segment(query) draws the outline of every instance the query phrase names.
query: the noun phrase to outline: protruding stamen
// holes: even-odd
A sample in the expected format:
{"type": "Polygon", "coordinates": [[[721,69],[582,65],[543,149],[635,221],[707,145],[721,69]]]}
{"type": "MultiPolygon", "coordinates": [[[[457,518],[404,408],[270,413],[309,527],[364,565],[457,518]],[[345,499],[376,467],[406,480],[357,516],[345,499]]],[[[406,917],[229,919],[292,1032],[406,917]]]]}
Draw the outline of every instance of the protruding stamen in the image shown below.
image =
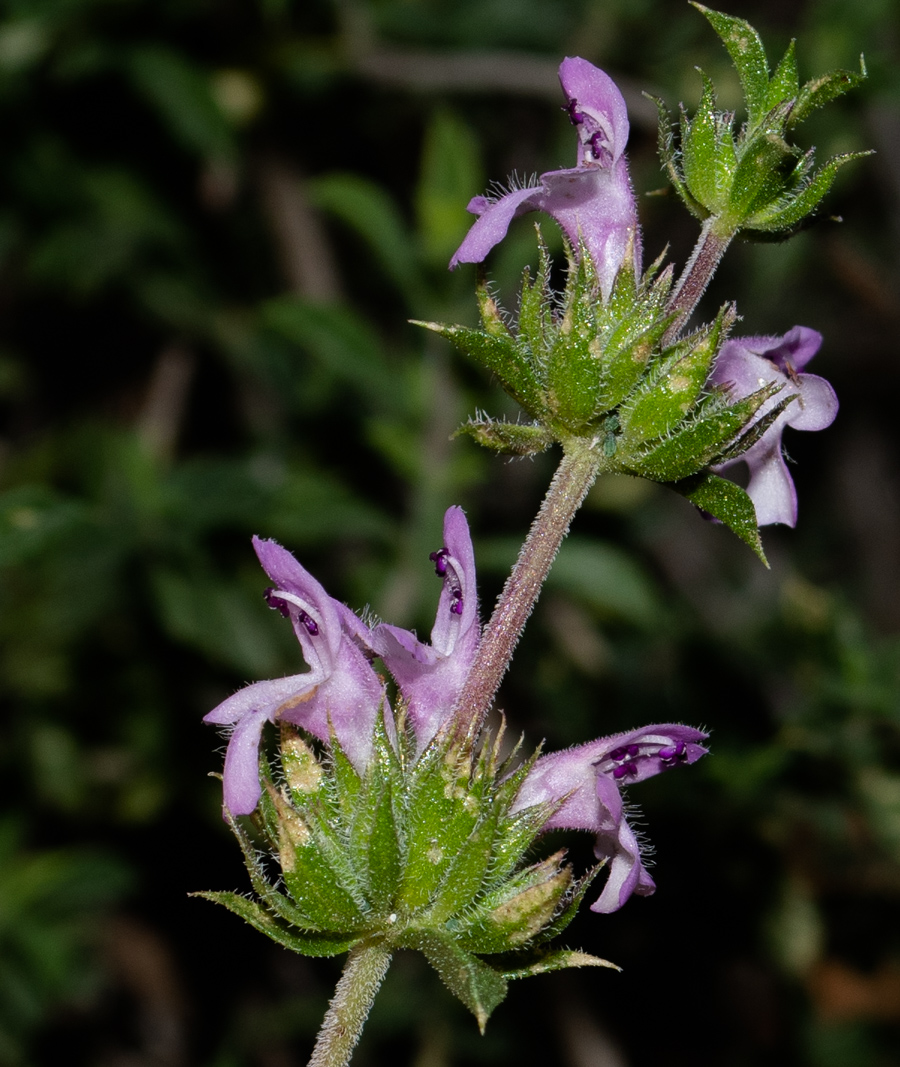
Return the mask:
{"type": "Polygon", "coordinates": [[[299,598],[292,594],[271,587],[264,592],[264,597],[269,607],[278,610],[284,617],[289,618],[290,614],[289,604],[293,603],[298,607],[297,618],[311,636],[317,636],[319,632],[319,627],[315,619],[298,604],[299,598]]]}
{"type": "Polygon", "coordinates": [[[578,110],[578,104],[576,99],[572,98],[567,103],[562,109],[568,114],[573,125],[579,125],[583,123],[584,119],[584,114],[578,110]]]}
{"type": "Polygon", "coordinates": [[[278,610],[285,618],[289,617],[289,610],[286,601],[278,595],[278,590],[272,586],[264,591],[264,598],[268,606],[273,609],[278,610]]]}
{"type": "Polygon", "coordinates": [[[603,131],[598,130],[589,138],[588,145],[595,159],[600,160],[603,155],[608,153],[608,139],[603,131]]]}
{"type": "Polygon", "coordinates": [[[615,767],[612,772],[614,779],[619,780],[627,776],[635,776],[637,773],[637,764],[630,760],[615,767]]]}
{"type": "Polygon", "coordinates": [[[685,741],[679,741],[675,745],[659,749],[658,757],[662,762],[669,763],[677,759],[681,760],[687,758],[687,747],[685,741]]]}
{"type": "Polygon", "coordinates": [[[454,614],[463,615],[463,602],[462,587],[459,577],[457,564],[445,546],[439,550],[430,554],[429,559],[434,562],[436,575],[445,579],[449,586],[451,597],[450,611],[454,614]]]}

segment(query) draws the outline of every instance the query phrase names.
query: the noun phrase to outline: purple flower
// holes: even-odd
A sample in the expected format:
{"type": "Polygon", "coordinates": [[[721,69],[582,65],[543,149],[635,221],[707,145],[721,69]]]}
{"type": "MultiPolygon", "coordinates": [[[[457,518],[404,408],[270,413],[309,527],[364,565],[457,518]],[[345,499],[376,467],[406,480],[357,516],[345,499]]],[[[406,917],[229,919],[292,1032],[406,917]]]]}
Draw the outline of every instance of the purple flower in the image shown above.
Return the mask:
{"type": "Polygon", "coordinates": [[[739,457],[716,468],[720,472],[742,461],[748,465],[750,475],[747,491],[755,506],[758,526],[780,522],[793,527],[797,520],[797,499],[795,487],[782,453],[781,434],[786,426],[801,430],[822,430],[832,423],[838,411],[838,401],[832,386],[820,376],[800,373],[817,352],[822,342],[822,335],[808,327],[796,326],[781,337],[757,337],[729,340],[722,346],[711,376],[711,382],[729,387],[734,400],[745,397],[768,383],[777,383],[785,388],[760,408],[757,418],[761,418],[785,396],[795,393],[796,397],[784,410],[756,443],[739,457]]]}
{"type": "Polygon", "coordinates": [[[348,757],[360,771],[370,756],[375,717],[384,704],[384,686],[365,655],[370,636],[368,628],[349,609],[327,595],[322,586],[283,548],[271,540],[252,539],[261,564],[275,586],[266,591],[267,603],[290,619],[310,670],[303,674],[250,684],[223,702],[203,718],[205,722],[233,727],[224,766],[224,798],[226,808],[234,815],[249,814],[256,807],[260,794],[258,754],[263,724],[280,720],[294,723],[326,742],[333,731],[348,757]]]}
{"type": "Polygon", "coordinates": [[[566,110],[577,131],[579,141],[576,167],[543,173],[537,184],[523,188],[512,188],[501,196],[475,196],[466,209],[479,217],[450,261],[451,270],[461,263],[482,262],[490,250],[503,239],[513,218],[534,210],[546,211],[559,223],[575,250],[582,241],[595,266],[604,299],[608,297],[630,244],[633,250],[635,274],[640,271],[640,240],[634,198],[624,153],[630,129],[624,97],[609,76],[585,60],[577,57],[564,59],[558,74],[567,102],[566,110]]]}
{"type": "Polygon", "coordinates": [[[625,808],[621,787],[641,781],[671,767],[693,763],[707,752],[699,743],[708,736],[699,730],[679,725],[657,725],[596,740],[590,743],[540,757],[525,780],[513,805],[513,812],[538,804],[562,803],[542,829],[582,829],[596,833],[595,854],[598,859],[608,859],[609,874],[604,889],[592,908],[595,912],[609,913],[621,907],[632,893],[644,896],[654,893],[655,884],[642,862],[639,840],[625,817],[625,808]]]}
{"type": "Polygon", "coordinates": [[[419,641],[413,632],[391,625],[381,624],[372,629],[371,646],[380,656],[398,684],[401,695],[407,703],[408,714],[416,734],[417,748],[421,751],[451,715],[474,658],[480,639],[474,556],[467,521],[461,507],[450,507],[445,514],[443,528],[444,546],[430,556],[443,583],[430,645],[419,641]]]}

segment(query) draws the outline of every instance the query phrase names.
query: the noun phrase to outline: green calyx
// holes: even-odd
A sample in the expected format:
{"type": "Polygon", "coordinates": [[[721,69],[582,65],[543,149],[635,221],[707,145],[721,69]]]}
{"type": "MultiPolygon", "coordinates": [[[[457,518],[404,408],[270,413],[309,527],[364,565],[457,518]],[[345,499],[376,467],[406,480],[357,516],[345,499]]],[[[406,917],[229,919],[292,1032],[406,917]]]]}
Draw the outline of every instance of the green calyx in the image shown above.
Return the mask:
{"type": "Polygon", "coordinates": [[[469,744],[440,734],[418,758],[402,716],[398,716],[393,743],[379,715],[369,766],[359,775],[333,736],[327,757],[317,758],[296,729],[283,724],[278,774],[262,761],[264,792],[252,820],[268,854],[263,858],[243,825],[230,823],[242,847],[256,899],[227,891],[196,894],[221,904],[281,945],[308,956],[334,956],[359,946],[380,944],[389,952],[405,948],[423,952],[451,991],[474,1013],[482,1030],[512,979],[570,966],[615,966],[604,960],[575,951],[549,948],[547,942],[567,927],[598,868],[576,881],[561,852],[533,863],[525,859],[550,812],[537,806],[511,814],[512,801],[538,754],[515,769],[499,759],[499,737],[473,755],[469,744]],[[276,867],[276,887],[267,871],[276,867]]]}
{"type": "Polygon", "coordinates": [[[542,241],[537,277],[524,273],[517,324],[511,326],[482,281],[478,290],[482,329],[427,323],[419,324],[440,334],[489,370],[533,420],[514,424],[479,415],[457,431],[496,451],[514,455],[533,454],[557,442],[567,451],[592,452],[598,473],[620,473],[665,483],[694,499],[701,475],[704,485],[702,509],[728,526],[764,560],[752,503],[742,489],[711,474],[709,468],[734,458],[753,444],[795,395],[785,395],[762,419],[755,416],[778,389],[770,385],[736,401],[730,400],[726,389],[708,384],[714,360],[736,318],[733,306],[725,305],[712,323],[667,344],[665,336],[675,316],[666,310],[671,288],[671,269],[659,270],[659,261],[638,281],[631,268],[632,257],[627,254],[608,300],[603,303],[590,255],[569,251],[566,291],[558,298],[548,290],[549,258],[542,241]]]}
{"type": "Polygon", "coordinates": [[[672,184],[691,212],[702,220],[713,217],[720,238],[739,233],[761,237],[790,234],[815,212],[842,165],[867,153],[852,153],[834,157],[815,171],[813,150],[805,152],[788,142],[788,133],[813,111],[860,84],[867,76],[861,56],[859,73],[837,69],[800,86],[793,40],[772,75],[759,34],[745,21],[695,4],[722,40],[738,72],[745,100],[746,122],[736,133],[733,114],[718,110],[714,85],[703,73],[703,94],[693,119],[682,108],[676,137],[664,104],[655,100],[660,113],[659,152],[672,184]]]}

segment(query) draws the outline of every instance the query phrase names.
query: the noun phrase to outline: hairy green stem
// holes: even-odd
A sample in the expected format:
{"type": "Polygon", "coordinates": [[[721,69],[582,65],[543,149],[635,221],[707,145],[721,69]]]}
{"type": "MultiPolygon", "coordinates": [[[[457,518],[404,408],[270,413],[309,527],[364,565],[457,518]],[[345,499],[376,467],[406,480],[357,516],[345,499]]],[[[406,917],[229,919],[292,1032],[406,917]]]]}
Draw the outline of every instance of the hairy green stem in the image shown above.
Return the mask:
{"type": "Polygon", "coordinates": [[[678,338],[705,290],[736,232],[728,229],[723,233],[718,232],[717,226],[722,227],[721,218],[711,217],[704,222],[691,256],[668,302],[666,309],[667,313],[675,313],[676,317],[667,330],[661,341],[664,346],[672,343],[678,338]]]}
{"type": "Polygon", "coordinates": [[[526,622],[537,600],[544,581],[575,514],[597,476],[601,462],[588,441],[579,441],[566,450],[484,633],[474,662],[457,703],[458,736],[463,736],[478,729],[487,714],[526,622]]]}
{"type": "Polygon", "coordinates": [[[383,942],[367,943],[363,942],[351,950],[325,1017],[308,1067],[345,1067],[357,1043],[375,997],[389,966],[391,954],[383,942]]]}

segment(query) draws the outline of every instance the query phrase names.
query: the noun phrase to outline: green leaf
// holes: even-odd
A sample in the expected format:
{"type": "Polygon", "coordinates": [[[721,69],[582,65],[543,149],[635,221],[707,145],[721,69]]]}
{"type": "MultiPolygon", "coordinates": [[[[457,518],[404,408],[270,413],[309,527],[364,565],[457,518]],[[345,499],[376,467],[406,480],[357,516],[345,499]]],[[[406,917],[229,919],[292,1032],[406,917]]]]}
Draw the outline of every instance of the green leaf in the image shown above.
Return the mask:
{"type": "Polygon", "coordinates": [[[222,905],[275,942],[300,954],[313,957],[326,957],[339,955],[345,952],[359,939],[359,935],[339,935],[327,936],[290,929],[257,903],[236,893],[223,891],[202,891],[190,894],[222,905]]]}
{"type": "Polygon", "coordinates": [[[752,128],[760,122],[768,110],[768,99],[769,77],[767,60],[762,42],[756,30],[746,21],[708,8],[698,3],[692,5],[706,17],[724,44],[739,75],[747,107],[749,124],[752,128]]]}
{"type": "Polygon", "coordinates": [[[479,444],[500,453],[520,456],[536,454],[545,450],[552,444],[554,439],[549,432],[539,425],[511,423],[504,421],[496,421],[489,418],[471,419],[457,430],[453,436],[469,436],[479,444]]]}
{"type": "Polygon", "coordinates": [[[771,393],[772,389],[763,389],[739,402],[723,409],[719,408],[720,398],[711,398],[705,409],[659,443],[648,448],[633,464],[635,472],[655,480],[665,482],[679,481],[695,473],[718,457],[726,445],[732,441],[771,393]]]}
{"type": "Polygon", "coordinates": [[[480,820],[457,852],[435,895],[433,906],[429,910],[429,919],[436,923],[443,922],[460,909],[464,909],[477,897],[491,866],[496,837],[499,813],[489,811],[487,817],[480,820]]]}
{"type": "Polygon", "coordinates": [[[600,872],[605,869],[608,861],[604,859],[589,870],[576,882],[571,886],[566,895],[563,905],[551,923],[546,926],[535,938],[533,944],[537,945],[546,943],[558,936],[567,928],[577,915],[581,904],[588,890],[600,872]]]}
{"type": "Polygon", "coordinates": [[[502,386],[527,412],[538,417],[544,410],[542,393],[533,371],[512,338],[489,334],[483,330],[413,320],[413,324],[421,326],[443,336],[473,359],[496,375],[502,386]]]}
{"type": "Polygon", "coordinates": [[[856,152],[835,157],[830,160],[818,171],[813,179],[799,192],[773,203],[767,205],[747,218],[744,229],[766,232],[776,232],[786,230],[798,224],[815,210],[832,185],[838,170],[844,165],[852,160],[869,156],[872,152],[856,152]]]}
{"type": "Polygon", "coordinates": [[[569,277],[566,288],[566,303],[555,332],[554,342],[547,358],[546,385],[549,408],[571,433],[578,433],[596,411],[603,370],[603,347],[598,337],[598,282],[591,258],[583,248],[577,260],[567,248],[569,277]]]}
{"type": "Polygon", "coordinates": [[[249,838],[239,823],[231,818],[229,825],[239,842],[246,867],[250,876],[252,887],[261,899],[268,913],[276,915],[294,927],[305,931],[320,932],[321,928],[314,918],[303,912],[268,882],[258,855],[249,838]]]}
{"type": "Polygon", "coordinates": [[[751,423],[750,427],[746,430],[728,447],[711,458],[712,463],[719,464],[738,458],[762,437],[768,429],[778,418],[787,406],[797,399],[799,394],[793,393],[784,397],[763,416],[751,423]]]}
{"type": "Polygon", "coordinates": [[[568,968],[591,967],[602,967],[622,971],[619,966],[605,959],[576,950],[564,949],[555,950],[539,950],[519,955],[515,954],[506,954],[496,963],[503,966],[503,977],[509,981],[568,968]]]}
{"type": "Polygon", "coordinates": [[[466,950],[482,954],[509,951],[530,941],[547,925],[558,911],[563,900],[572,883],[571,867],[560,865],[565,853],[560,851],[549,858],[516,873],[504,883],[484,896],[477,907],[465,920],[466,925],[459,929],[454,923],[456,942],[466,950]]]}
{"type": "Polygon", "coordinates": [[[867,73],[864,58],[860,55],[860,72],[856,73],[841,69],[833,71],[807,82],[799,92],[796,103],[788,118],[788,126],[792,127],[800,123],[813,111],[848,91],[857,87],[867,78],[867,73]]]}
{"type": "Polygon", "coordinates": [[[536,225],[539,253],[538,273],[532,283],[530,279],[530,269],[526,266],[522,279],[517,327],[519,342],[525,344],[530,355],[532,368],[539,374],[538,368],[543,368],[547,360],[554,330],[552,319],[554,303],[549,285],[550,267],[550,256],[540,230],[536,225]]]}
{"type": "Polygon", "coordinates": [[[734,483],[715,475],[707,473],[673,484],[673,488],[697,507],[711,515],[729,528],[752,549],[765,565],[769,566],[761,543],[754,505],[745,491],[734,483]]]}
{"type": "Polygon", "coordinates": [[[370,838],[367,858],[368,880],[368,890],[372,905],[377,909],[384,909],[391,906],[400,874],[402,859],[390,791],[384,790],[377,807],[370,838]]]}
{"type": "Polygon", "coordinates": [[[749,216],[776,201],[785,190],[799,154],[783,138],[780,131],[788,105],[784,105],[779,115],[774,117],[773,121],[742,146],[729,193],[726,214],[740,227],[745,226],[749,216]]]}
{"type": "Polygon", "coordinates": [[[422,755],[415,767],[415,781],[408,794],[406,825],[406,867],[399,895],[400,902],[410,910],[427,905],[449,866],[479,819],[477,798],[472,798],[468,771],[464,761],[457,763],[458,752],[439,736],[422,755]]]}
{"type": "Polygon", "coordinates": [[[362,779],[344,752],[336,736],[332,733],[330,750],[328,756],[330,762],[329,773],[327,780],[333,801],[339,808],[344,821],[350,821],[355,810],[362,785],[362,779]]]}
{"type": "MultiPolygon", "coordinates": [[[[770,81],[767,98],[767,105],[770,109],[787,100],[796,101],[800,92],[798,72],[795,51],[795,41],[792,40],[777,67],[770,81]]],[[[794,107],[788,120],[788,125],[794,124],[794,107]]]]}
{"type": "Polygon", "coordinates": [[[680,166],[680,159],[675,147],[672,124],[668,111],[662,99],[645,92],[644,95],[656,105],[658,113],[658,155],[673,187],[688,209],[694,216],[702,220],[708,216],[708,212],[691,194],[685,182],[680,166]]]}
{"type": "Polygon", "coordinates": [[[318,929],[341,932],[360,928],[366,923],[366,905],[360,885],[360,872],[349,860],[346,847],[334,834],[324,819],[309,813],[304,816],[292,811],[285,801],[278,807],[279,849],[282,876],[285,886],[300,910],[310,918],[318,929]]]}
{"type": "Polygon", "coordinates": [[[403,784],[398,758],[387,736],[383,715],[377,715],[373,743],[373,751],[358,798],[350,829],[349,848],[354,869],[364,873],[366,897],[375,909],[390,909],[399,880],[402,863],[402,852],[398,826],[398,814],[395,808],[395,790],[402,790],[403,784]]]}
{"type": "Polygon", "coordinates": [[[714,212],[720,209],[717,182],[718,164],[719,125],[716,108],[716,94],[711,80],[701,71],[703,82],[703,93],[696,113],[692,121],[682,115],[682,165],[685,180],[692,193],[709,211],[714,212]]]}
{"type": "Polygon", "coordinates": [[[734,309],[727,306],[722,308],[714,323],[681,342],[672,350],[672,354],[660,360],[634,393],[619,408],[619,418],[622,426],[621,447],[629,451],[641,443],[666,434],[684,420],[695,403],[708,378],[711,365],[719,346],[719,340],[734,320],[734,309]]]}
{"type": "Polygon", "coordinates": [[[490,1014],[505,997],[507,992],[507,982],[501,974],[472,954],[461,949],[452,938],[430,933],[420,933],[415,935],[405,942],[406,947],[416,948],[423,952],[446,986],[476,1017],[480,1031],[484,1032],[490,1014]]]}
{"type": "MultiPolygon", "coordinates": [[[[645,279],[637,304],[633,294],[622,301],[629,304],[622,311],[624,317],[602,342],[602,378],[597,391],[597,408],[595,414],[599,415],[617,406],[628,396],[648,369],[651,355],[672,320],[672,316],[665,315],[664,308],[669,289],[672,271],[670,266],[650,286],[645,279]]],[[[618,283],[608,305],[609,312],[614,312],[618,294],[618,283]]]]}

